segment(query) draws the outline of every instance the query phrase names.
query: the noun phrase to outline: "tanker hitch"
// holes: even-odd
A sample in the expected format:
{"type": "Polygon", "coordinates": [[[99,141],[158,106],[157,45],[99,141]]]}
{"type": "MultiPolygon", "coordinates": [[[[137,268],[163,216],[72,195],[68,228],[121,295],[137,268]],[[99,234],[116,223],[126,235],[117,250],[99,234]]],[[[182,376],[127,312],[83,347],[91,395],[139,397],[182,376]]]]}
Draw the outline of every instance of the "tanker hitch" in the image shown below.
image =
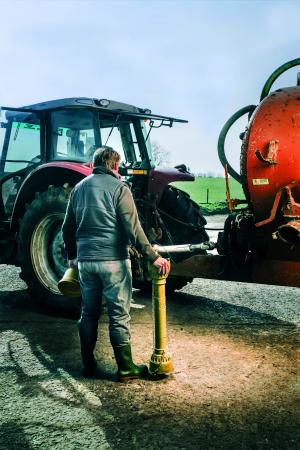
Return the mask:
{"type": "Polygon", "coordinates": [[[296,202],[293,196],[292,189],[295,185],[300,184],[300,182],[298,181],[288,184],[284,189],[285,198],[282,210],[284,218],[288,220],[287,223],[280,226],[275,234],[275,238],[277,237],[286,243],[293,247],[300,242],[300,204],[296,202]]]}
{"type": "Polygon", "coordinates": [[[292,192],[293,188],[300,185],[300,181],[293,181],[282,188],[276,193],[270,215],[268,218],[262,221],[255,223],[255,226],[258,228],[267,224],[271,222],[275,219],[280,202],[282,199],[282,204],[281,211],[284,218],[289,221],[294,220],[300,219],[300,203],[297,203],[294,197],[292,192]]]}
{"type": "Polygon", "coordinates": [[[299,221],[293,220],[295,221],[291,221],[286,224],[280,226],[277,231],[273,234],[273,238],[279,238],[279,239],[293,247],[297,244],[300,243],[300,221],[299,221]]]}

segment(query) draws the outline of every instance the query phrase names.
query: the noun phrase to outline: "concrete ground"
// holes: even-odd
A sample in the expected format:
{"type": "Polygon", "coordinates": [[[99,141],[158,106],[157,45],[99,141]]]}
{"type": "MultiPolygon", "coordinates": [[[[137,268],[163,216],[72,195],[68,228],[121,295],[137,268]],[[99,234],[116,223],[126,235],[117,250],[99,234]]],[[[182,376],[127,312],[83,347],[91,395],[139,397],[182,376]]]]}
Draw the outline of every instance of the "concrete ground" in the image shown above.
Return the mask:
{"type": "MultiPolygon", "coordinates": [[[[29,299],[16,268],[0,265],[0,450],[41,450],[158,449],[300,449],[300,414],[299,351],[300,289],[203,280],[198,279],[168,300],[168,338],[174,366],[174,375],[162,380],[148,380],[122,384],[115,382],[116,367],[108,339],[106,314],[102,317],[96,354],[99,365],[98,379],[87,380],[80,377],[80,358],[75,319],[56,317],[35,307],[29,299]]],[[[152,326],[151,301],[135,292],[132,310],[133,351],[137,362],[148,362],[152,351],[152,326]]]]}

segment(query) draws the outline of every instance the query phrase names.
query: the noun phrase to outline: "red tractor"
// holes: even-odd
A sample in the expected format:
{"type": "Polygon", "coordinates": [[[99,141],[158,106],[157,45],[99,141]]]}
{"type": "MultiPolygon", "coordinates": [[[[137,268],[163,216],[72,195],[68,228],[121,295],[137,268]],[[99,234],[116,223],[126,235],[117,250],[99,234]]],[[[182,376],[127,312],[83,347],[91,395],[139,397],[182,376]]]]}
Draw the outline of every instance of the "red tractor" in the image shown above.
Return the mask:
{"type": "MultiPolygon", "coordinates": [[[[151,151],[150,134],[153,128],[160,126],[171,126],[176,122],[186,122],[175,118],[154,115],[148,110],[105,99],[71,98],[41,103],[19,108],[1,107],[0,147],[0,263],[21,266],[21,277],[27,284],[31,295],[43,302],[61,306],[70,304],[70,299],[65,299],[58,290],[57,283],[66,270],[67,262],[61,235],[61,227],[69,194],[73,186],[83,178],[91,173],[91,159],[95,149],[106,144],[115,148],[122,156],[120,173],[131,187],[143,227],[151,242],[163,245],[175,245],[185,243],[201,243],[209,239],[204,227],[206,222],[202,216],[198,205],[190,199],[188,195],[168,184],[174,181],[193,181],[194,177],[184,165],[165,169],[155,166],[151,151]]],[[[132,250],[134,286],[141,288],[149,286],[149,276],[143,260],[132,250]]],[[[174,289],[184,286],[191,278],[182,276],[171,276],[169,286],[174,289]]],[[[182,259],[187,255],[181,254],[176,260],[182,259]]],[[[204,251],[197,249],[197,253],[204,251]]]]}

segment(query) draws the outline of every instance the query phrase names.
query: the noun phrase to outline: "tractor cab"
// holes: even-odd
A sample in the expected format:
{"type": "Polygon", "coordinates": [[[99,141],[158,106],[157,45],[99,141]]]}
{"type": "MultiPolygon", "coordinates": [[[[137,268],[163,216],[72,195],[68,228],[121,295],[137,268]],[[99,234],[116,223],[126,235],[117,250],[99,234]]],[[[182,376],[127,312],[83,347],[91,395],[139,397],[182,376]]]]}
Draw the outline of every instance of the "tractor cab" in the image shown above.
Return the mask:
{"type": "Polygon", "coordinates": [[[165,125],[172,126],[173,122],[186,122],[182,120],[152,115],[150,111],[125,104],[104,99],[100,100],[85,98],[73,98],[45,102],[20,108],[1,107],[0,123],[0,220],[4,220],[11,216],[18,191],[24,180],[36,167],[49,162],[72,162],[80,164],[90,165],[95,149],[104,145],[111,146],[121,154],[120,175],[130,176],[133,169],[141,169],[148,170],[154,167],[151,149],[150,132],[153,127],[165,125]]]}

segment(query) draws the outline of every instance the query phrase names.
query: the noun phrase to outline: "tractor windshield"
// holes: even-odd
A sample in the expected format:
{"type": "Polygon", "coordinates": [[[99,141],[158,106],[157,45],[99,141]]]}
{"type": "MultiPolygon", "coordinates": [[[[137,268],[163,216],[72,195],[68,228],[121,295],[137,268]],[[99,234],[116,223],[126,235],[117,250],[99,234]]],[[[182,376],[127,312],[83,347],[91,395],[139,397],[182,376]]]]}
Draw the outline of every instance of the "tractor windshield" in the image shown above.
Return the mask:
{"type": "Polygon", "coordinates": [[[151,156],[151,145],[148,139],[146,143],[146,132],[143,121],[138,118],[134,118],[121,114],[101,113],[93,111],[80,109],[57,110],[51,113],[51,160],[68,160],[82,162],[90,162],[96,148],[105,145],[111,146],[120,153],[122,164],[130,166],[142,166],[146,168],[150,164],[151,156]]]}

